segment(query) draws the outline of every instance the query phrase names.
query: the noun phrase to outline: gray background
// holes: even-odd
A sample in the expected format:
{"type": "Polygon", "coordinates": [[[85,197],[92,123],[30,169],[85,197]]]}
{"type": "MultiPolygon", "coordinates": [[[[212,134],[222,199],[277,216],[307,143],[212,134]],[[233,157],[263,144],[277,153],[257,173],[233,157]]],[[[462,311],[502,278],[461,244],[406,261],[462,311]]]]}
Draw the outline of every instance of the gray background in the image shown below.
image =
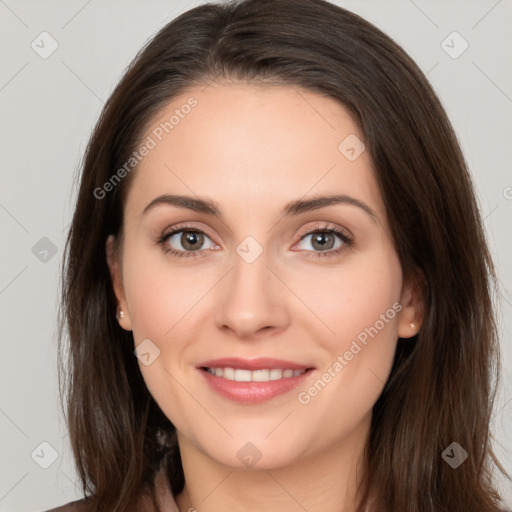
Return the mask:
{"type": "MultiPolygon", "coordinates": [[[[48,1],[0,0],[0,64],[1,160],[0,219],[2,238],[0,286],[1,342],[0,373],[0,511],[38,511],[81,497],[58,402],[55,323],[59,281],[58,270],[75,194],[73,179],[89,135],[104,103],[126,67],[145,41],[173,17],[202,1],[116,1],[84,0],[48,1]],[[39,52],[51,50],[51,39],[39,35],[46,30],[59,45],[53,54],[44,59],[30,46],[34,40],[39,52]]],[[[512,46],[512,0],[493,0],[437,2],[424,0],[372,1],[355,0],[334,2],[367,18],[403,46],[425,72],[445,106],[461,142],[473,176],[489,240],[502,286],[499,299],[504,373],[495,413],[496,451],[508,471],[512,471],[512,352],[510,340],[512,312],[512,278],[510,225],[512,218],[511,128],[512,94],[511,50],[512,46]]],[[[512,484],[500,479],[500,487],[512,506],[512,484]]]]}

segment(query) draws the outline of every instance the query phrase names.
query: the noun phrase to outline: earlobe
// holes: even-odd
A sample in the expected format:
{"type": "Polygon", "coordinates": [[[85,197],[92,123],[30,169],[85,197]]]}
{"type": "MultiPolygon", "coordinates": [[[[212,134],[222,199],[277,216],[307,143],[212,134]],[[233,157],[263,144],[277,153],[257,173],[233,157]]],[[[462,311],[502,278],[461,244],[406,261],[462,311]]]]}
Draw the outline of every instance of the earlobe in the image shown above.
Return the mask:
{"type": "Polygon", "coordinates": [[[122,276],[122,272],[119,260],[119,256],[116,251],[115,243],[115,239],[113,235],[109,235],[106,242],[106,257],[114,293],[116,297],[118,305],[116,312],[116,317],[121,327],[126,330],[131,331],[131,322],[128,313],[128,309],[124,291],[122,276]]]}
{"type": "Polygon", "coordinates": [[[403,338],[410,338],[418,334],[423,321],[423,310],[424,312],[423,296],[421,284],[423,281],[420,276],[415,276],[404,285],[400,302],[402,307],[398,317],[398,337],[403,338]]]}

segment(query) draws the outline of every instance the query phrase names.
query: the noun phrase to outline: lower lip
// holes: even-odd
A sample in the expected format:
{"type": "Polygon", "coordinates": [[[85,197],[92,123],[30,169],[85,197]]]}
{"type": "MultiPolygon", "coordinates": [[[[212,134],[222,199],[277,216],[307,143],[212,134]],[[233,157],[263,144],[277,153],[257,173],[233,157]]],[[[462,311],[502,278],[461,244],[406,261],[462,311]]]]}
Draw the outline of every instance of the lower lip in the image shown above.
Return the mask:
{"type": "Polygon", "coordinates": [[[224,397],[239,402],[249,404],[256,404],[264,402],[282,394],[289,392],[303,384],[304,380],[310,376],[313,370],[309,369],[301,375],[264,382],[240,382],[226,379],[213,375],[207,371],[200,369],[199,371],[204,377],[212,389],[224,397]]]}

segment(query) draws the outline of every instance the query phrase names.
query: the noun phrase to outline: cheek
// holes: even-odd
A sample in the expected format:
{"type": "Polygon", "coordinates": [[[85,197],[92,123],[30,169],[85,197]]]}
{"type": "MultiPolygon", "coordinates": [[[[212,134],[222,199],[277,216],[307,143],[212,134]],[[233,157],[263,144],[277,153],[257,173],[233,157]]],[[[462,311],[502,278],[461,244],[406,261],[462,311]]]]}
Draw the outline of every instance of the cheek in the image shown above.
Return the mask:
{"type": "Polygon", "coordinates": [[[398,315],[402,307],[400,302],[402,279],[401,267],[395,252],[383,250],[359,259],[339,272],[333,274],[328,286],[316,288],[316,293],[309,295],[317,307],[324,322],[333,333],[322,336],[322,347],[329,355],[313,388],[305,390],[301,403],[315,403],[314,407],[326,408],[339,412],[339,420],[355,421],[372,408],[382,390],[391,370],[398,334],[398,315]]]}
{"type": "MultiPolygon", "coordinates": [[[[186,431],[191,420],[190,396],[182,388],[179,383],[189,378],[190,369],[187,365],[192,326],[199,324],[198,317],[201,313],[202,299],[211,287],[206,275],[202,277],[196,273],[191,281],[191,273],[172,268],[165,256],[156,255],[156,252],[134,247],[124,261],[125,292],[130,312],[134,342],[137,346],[148,338],[157,348],[152,348],[150,364],[146,365],[139,359],[139,366],[148,390],[167,416],[177,426],[186,431]]],[[[188,390],[193,394],[198,394],[190,385],[188,390]]]]}
{"type": "Polygon", "coordinates": [[[376,324],[379,331],[388,336],[396,325],[397,309],[400,309],[399,302],[401,294],[402,280],[401,266],[395,252],[384,247],[377,251],[354,255],[338,268],[327,269],[323,268],[313,269],[300,285],[300,293],[309,307],[325,325],[327,335],[324,339],[331,340],[330,344],[342,348],[347,341],[355,338],[376,324]]]}
{"type": "Polygon", "coordinates": [[[124,274],[125,279],[124,286],[127,300],[130,306],[132,328],[136,342],[145,338],[163,341],[172,335],[174,328],[185,315],[188,321],[194,316],[194,310],[211,287],[207,272],[197,271],[191,280],[191,271],[185,272],[177,268],[173,269],[165,255],[157,253],[155,249],[134,248],[125,259],[124,274]]]}

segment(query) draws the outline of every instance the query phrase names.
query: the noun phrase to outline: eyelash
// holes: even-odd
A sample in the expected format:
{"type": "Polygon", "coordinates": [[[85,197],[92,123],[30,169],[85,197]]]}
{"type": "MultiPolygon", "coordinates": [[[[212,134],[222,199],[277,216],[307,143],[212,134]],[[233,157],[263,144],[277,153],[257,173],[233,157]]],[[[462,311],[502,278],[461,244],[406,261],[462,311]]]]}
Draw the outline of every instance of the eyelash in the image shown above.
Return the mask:
{"type": "MultiPolygon", "coordinates": [[[[207,252],[206,250],[188,251],[182,251],[171,248],[166,245],[167,240],[176,233],[185,232],[202,234],[210,238],[208,234],[202,230],[196,227],[188,225],[181,225],[162,235],[157,241],[165,254],[170,254],[174,257],[182,257],[197,258],[206,256],[206,254],[200,254],[207,252]]],[[[336,256],[353,244],[353,239],[344,232],[337,228],[326,225],[318,226],[300,236],[301,241],[307,236],[319,233],[336,234],[344,243],[340,248],[334,250],[324,251],[305,251],[312,254],[307,257],[315,258],[336,256]]]]}

